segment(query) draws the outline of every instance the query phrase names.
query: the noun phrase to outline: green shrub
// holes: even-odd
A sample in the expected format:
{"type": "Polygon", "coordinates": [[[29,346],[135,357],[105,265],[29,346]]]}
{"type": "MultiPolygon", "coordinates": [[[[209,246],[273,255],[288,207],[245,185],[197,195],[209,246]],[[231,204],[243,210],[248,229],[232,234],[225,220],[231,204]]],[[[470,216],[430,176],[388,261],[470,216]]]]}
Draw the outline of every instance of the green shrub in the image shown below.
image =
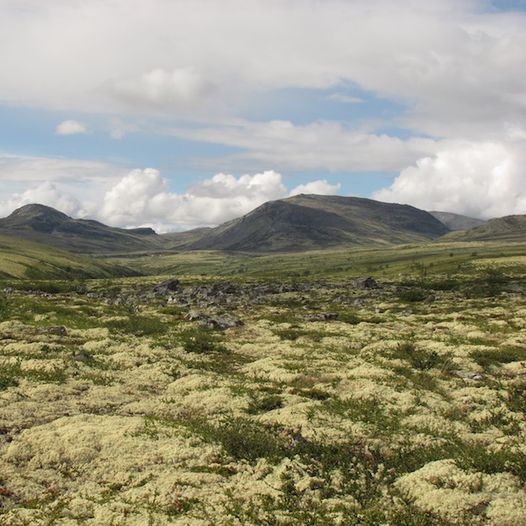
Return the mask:
{"type": "Polygon", "coordinates": [[[159,318],[136,315],[131,315],[124,319],[112,320],[105,323],[106,327],[122,332],[139,336],[148,336],[166,333],[168,326],[162,322],[159,318]]]}
{"type": "Polygon", "coordinates": [[[222,352],[227,352],[227,349],[223,346],[215,333],[209,329],[201,328],[191,328],[179,333],[178,338],[184,350],[189,353],[204,354],[222,352]]]}
{"type": "Polygon", "coordinates": [[[413,287],[415,288],[403,289],[398,291],[398,296],[401,301],[406,302],[417,302],[425,300],[429,294],[425,290],[419,287],[413,287]]]}
{"type": "Polygon", "coordinates": [[[14,289],[22,291],[35,291],[44,292],[50,294],[67,293],[72,292],[81,293],[85,293],[87,290],[85,283],[81,280],[55,280],[51,281],[47,280],[20,280],[10,284],[14,289]]]}
{"type": "Polygon", "coordinates": [[[283,402],[281,397],[277,395],[270,395],[262,398],[252,400],[249,406],[248,411],[249,414],[258,414],[263,413],[277,409],[281,408],[283,406],[283,402]]]}
{"type": "Polygon", "coordinates": [[[447,364],[448,360],[443,358],[435,351],[430,352],[424,349],[420,349],[415,346],[414,342],[410,341],[407,341],[399,343],[393,354],[394,359],[395,358],[409,361],[412,367],[423,371],[431,369],[439,366],[443,366],[447,364]]]}
{"type": "Polygon", "coordinates": [[[510,347],[505,347],[495,350],[479,350],[471,353],[471,357],[481,366],[486,369],[491,366],[505,363],[509,363],[517,361],[526,361],[526,351],[525,349],[510,347]]]}
{"type": "Polygon", "coordinates": [[[10,365],[6,365],[2,364],[0,367],[0,391],[4,390],[10,387],[14,387],[18,386],[18,379],[20,376],[20,368],[16,366],[10,365]]]}
{"type": "Polygon", "coordinates": [[[5,294],[0,293],[0,321],[7,319],[9,309],[7,297],[6,298],[5,294]]]}

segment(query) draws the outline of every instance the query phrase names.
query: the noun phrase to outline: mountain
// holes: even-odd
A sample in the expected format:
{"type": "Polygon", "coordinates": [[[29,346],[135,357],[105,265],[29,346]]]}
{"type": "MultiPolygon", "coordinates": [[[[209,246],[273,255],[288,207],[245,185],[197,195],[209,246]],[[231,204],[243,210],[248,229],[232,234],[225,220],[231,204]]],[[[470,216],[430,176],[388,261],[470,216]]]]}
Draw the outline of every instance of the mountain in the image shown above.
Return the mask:
{"type": "Polygon", "coordinates": [[[109,227],[95,220],[74,219],[50,207],[34,204],[24,206],[16,210],[8,217],[0,220],[0,233],[36,241],[74,252],[100,254],[146,253],[179,250],[217,250],[259,252],[294,251],[340,246],[420,242],[436,238],[449,232],[448,228],[429,213],[407,205],[384,203],[368,199],[352,197],[312,195],[299,195],[286,199],[268,202],[242,217],[223,224],[215,228],[202,228],[180,233],[158,235],[150,228],[124,229],[109,227]]]}
{"type": "Polygon", "coordinates": [[[355,245],[420,242],[438,237],[448,232],[448,228],[430,214],[408,205],[385,203],[363,198],[337,196],[303,195],[303,194],[282,200],[267,202],[246,215],[205,232],[201,238],[186,247],[192,249],[274,252],[317,249],[342,245],[355,245]]]}
{"type": "Polygon", "coordinates": [[[15,236],[43,243],[74,252],[85,253],[101,253],[142,251],[151,250],[160,246],[157,235],[152,229],[146,228],[133,229],[129,230],[110,227],[94,220],[74,219],[50,207],[38,204],[28,204],[16,210],[9,216],[0,220],[0,234],[15,236]]]}
{"type": "Polygon", "coordinates": [[[435,211],[428,212],[445,225],[452,231],[466,230],[480,226],[486,223],[486,221],[481,219],[474,218],[458,214],[447,212],[435,211]]]}
{"type": "Polygon", "coordinates": [[[461,232],[453,232],[445,237],[444,240],[453,241],[526,241],[526,215],[512,215],[504,217],[492,219],[480,226],[461,232]]]}
{"type": "Polygon", "coordinates": [[[101,260],[73,254],[61,250],[51,246],[30,241],[17,237],[0,235],[0,278],[58,279],[103,278],[137,275],[138,273],[128,268],[101,260]]]}

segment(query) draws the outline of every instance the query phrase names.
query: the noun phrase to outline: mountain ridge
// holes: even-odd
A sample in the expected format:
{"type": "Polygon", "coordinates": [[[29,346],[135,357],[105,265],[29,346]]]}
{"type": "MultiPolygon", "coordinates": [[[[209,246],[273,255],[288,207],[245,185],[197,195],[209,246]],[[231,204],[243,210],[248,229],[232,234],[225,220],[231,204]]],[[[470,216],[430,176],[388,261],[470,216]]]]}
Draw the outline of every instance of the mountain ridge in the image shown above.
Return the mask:
{"type": "Polygon", "coordinates": [[[158,236],[152,229],[124,229],[108,226],[98,221],[91,219],[75,219],[51,207],[35,203],[25,205],[15,210],[7,217],[0,219],[0,234],[17,236],[32,241],[48,244],[61,249],[82,253],[103,252],[101,251],[113,252],[117,247],[120,251],[124,248],[129,251],[151,249],[153,244],[151,236],[158,236]]]}
{"type": "Polygon", "coordinates": [[[510,215],[492,219],[477,227],[464,231],[449,233],[444,239],[448,241],[506,241],[510,242],[517,241],[526,241],[526,215],[510,215]]]}
{"type": "Polygon", "coordinates": [[[0,221],[0,234],[14,235],[30,240],[44,243],[74,252],[99,254],[153,252],[163,252],[177,250],[214,250],[260,252],[296,251],[339,246],[361,246],[367,244],[395,244],[427,241],[441,236],[450,231],[446,226],[427,212],[408,205],[385,203],[365,198],[308,194],[302,194],[288,198],[266,202],[245,215],[212,228],[195,229],[190,231],[158,235],[150,228],[126,229],[111,227],[92,219],[75,219],[53,208],[38,204],[25,205],[0,221]]]}
{"type": "Polygon", "coordinates": [[[428,211],[432,215],[444,224],[452,231],[468,230],[485,224],[488,221],[481,219],[455,213],[440,211],[428,211]]]}
{"type": "Polygon", "coordinates": [[[323,196],[312,194],[301,194],[289,198],[267,202],[245,215],[217,227],[187,248],[194,249],[214,249],[238,251],[293,251],[332,247],[340,245],[355,245],[417,242],[436,238],[449,232],[448,228],[427,212],[408,205],[385,203],[364,198],[337,196],[323,196]]]}

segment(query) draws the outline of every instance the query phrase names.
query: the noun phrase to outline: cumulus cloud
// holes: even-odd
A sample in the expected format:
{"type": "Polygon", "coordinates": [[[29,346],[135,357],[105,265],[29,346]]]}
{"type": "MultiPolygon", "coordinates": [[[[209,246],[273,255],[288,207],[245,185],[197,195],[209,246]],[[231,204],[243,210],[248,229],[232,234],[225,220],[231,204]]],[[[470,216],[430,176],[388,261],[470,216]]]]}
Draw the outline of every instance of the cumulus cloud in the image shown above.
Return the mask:
{"type": "Polygon", "coordinates": [[[65,120],[60,123],[56,126],[55,133],[58,135],[71,135],[82,134],[87,133],[88,130],[86,125],[81,122],[74,120],[65,120]]]}
{"type": "Polygon", "coordinates": [[[175,229],[179,230],[193,227],[214,225],[245,214],[266,201],[287,196],[287,190],[282,181],[282,176],[274,171],[268,171],[252,175],[243,175],[238,177],[228,174],[218,174],[192,187],[185,193],[170,192],[166,181],[161,176],[158,170],[149,168],[142,170],[133,170],[105,194],[102,208],[99,212],[99,218],[113,225],[134,226],[155,224],[164,231],[175,229]]]}
{"type": "Polygon", "coordinates": [[[6,216],[14,210],[24,205],[35,203],[43,204],[57,209],[69,215],[75,216],[79,216],[85,213],[80,203],[73,197],[64,192],[51,182],[45,182],[20,193],[15,193],[10,198],[5,201],[0,201],[0,216],[6,216]]]}
{"type": "Polygon", "coordinates": [[[408,203],[424,209],[447,211],[483,218],[499,217],[505,215],[526,213],[526,188],[524,184],[526,173],[525,141],[489,142],[478,143],[468,142],[453,143],[433,156],[425,157],[417,161],[416,164],[403,170],[390,187],[375,193],[372,197],[383,201],[408,203]]]}
{"type": "Polygon", "coordinates": [[[332,195],[337,194],[341,187],[340,183],[335,184],[331,184],[326,180],[319,180],[299,185],[289,192],[291,196],[301,194],[309,194],[328,195],[332,195]]]}
{"type": "Polygon", "coordinates": [[[114,99],[136,109],[140,108],[166,110],[171,109],[191,109],[210,94],[214,88],[213,84],[205,79],[191,68],[180,68],[169,72],[161,68],[156,68],[135,78],[113,81],[108,84],[108,89],[114,99]]]}
{"type": "Polygon", "coordinates": [[[254,174],[246,174],[236,177],[230,174],[219,173],[210,178],[190,187],[186,193],[170,192],[166,181],[156,169],[147,168],[143,170],[133,170],[105,194],[103,206],[99,213],[99,218],[113,225],[128,226],[154,225],[162,231],[177,230],[202,226],[213,226],[228,220],[244,215],[265,202],[301,193],[336,194],[341,184],[331,184],[324,180],[317,180],[298,186],[289,192],[283,181],[282,175],[272,170],[254,174]]]}
{"type": "Polygon", "coordinates": [[[51,206],[76,217],[90,217],[114,226],[130,227],[147,225],[153,226],[160,231],[181,230],[202,226],[212,226],[245,214],[267,201],[283,198],[298,193],[336,193],[341,186],[322,180],[312,181],[298,186],[290,193],[281,174],[272,170],[237,176],[226,173],[219,173],[190,186],[185,192],[174,192],[170,190],[168,182],[157,169],[149,168],[129,171],[117,165],[77,160],[23,157],[0,155],[0,215],[5,216],[24,204],[39,203],[51,206]]]}

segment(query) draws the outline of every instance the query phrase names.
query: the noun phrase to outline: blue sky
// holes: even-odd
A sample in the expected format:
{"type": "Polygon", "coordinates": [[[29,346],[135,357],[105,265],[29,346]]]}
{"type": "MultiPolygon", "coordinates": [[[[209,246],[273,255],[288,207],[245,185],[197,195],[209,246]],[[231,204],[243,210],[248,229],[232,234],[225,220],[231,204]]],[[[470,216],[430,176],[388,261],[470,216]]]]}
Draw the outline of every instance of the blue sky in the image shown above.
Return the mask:
{"type": "MultiPolygon", "coordinates": [[[[119,139],[111,138],[108,115],[4,105],[0,107],[0,137],[2,150],[13,154],[90,160],[116,163],[132,169],[138,167],[153,167],[161,170],[172,191],[183,192],[192,182],[210,177],[215,171],[230,171],[228,161],[221,162],[221,157],[242,152],[242,148],[180,138],[159,133],[140,130],[125,134],[119,139]],[[87,133],[60,135],[54,132],[58,124],[69,119],[84,123],[88,129],[87,133]]],[[[412,131],[397,127],[390,123],[405,110],[402,104],[382,98],[353,86],[343,86],[338,88],[322,89],[287,88],[259,94],[237,113],[240,118],[254,121],[285,120],[297,125],[305,125],[317,121],[333,121],[342,123],[350,128],[366,127],[370,121],[382,121],[377,131],[398,137],[409,137],[412,131]],[[352,102],[344,102],[346,97],[357,99],[352,102]]],[[[356,171],[310,170],[290,170],[286,171],[287,182],[294,186],[320,177],[334,184],[341,183],[340,193],[366,196],[383,187],[397,175],[396,171],[356,171]]],[[[192,124],[185,121],[167,121],[156,116],[153,120],[160,126],[175,125],[184,127],[192,124]]],[[[250,164],[244,169],[250,173],[250,164]]],[[[143,121],[132,117],[131,121],[143,121]]]]}
{"type": "Polygon", "coordinates": [[[40,200],[74,215],[96,217],[109,223],[130,226],[149,224],[166,230],[213,224],[246,212],[268,199],[282,198],[299,191],[364,196],[485,217],[526,211],[522,169],[526,122],[526,0],[466,0],[388,1],[286,1],[197,0],[192,4],[151,0],[76,3],[24,1],[3,0],[0,4],[0,30],[6,44],[0,54],[0,69],[10,72],[0,82],[0,215],[30,201],[40,200]],[[500,190],[499,205],[495,200],[495,186],[500,190]]]}

